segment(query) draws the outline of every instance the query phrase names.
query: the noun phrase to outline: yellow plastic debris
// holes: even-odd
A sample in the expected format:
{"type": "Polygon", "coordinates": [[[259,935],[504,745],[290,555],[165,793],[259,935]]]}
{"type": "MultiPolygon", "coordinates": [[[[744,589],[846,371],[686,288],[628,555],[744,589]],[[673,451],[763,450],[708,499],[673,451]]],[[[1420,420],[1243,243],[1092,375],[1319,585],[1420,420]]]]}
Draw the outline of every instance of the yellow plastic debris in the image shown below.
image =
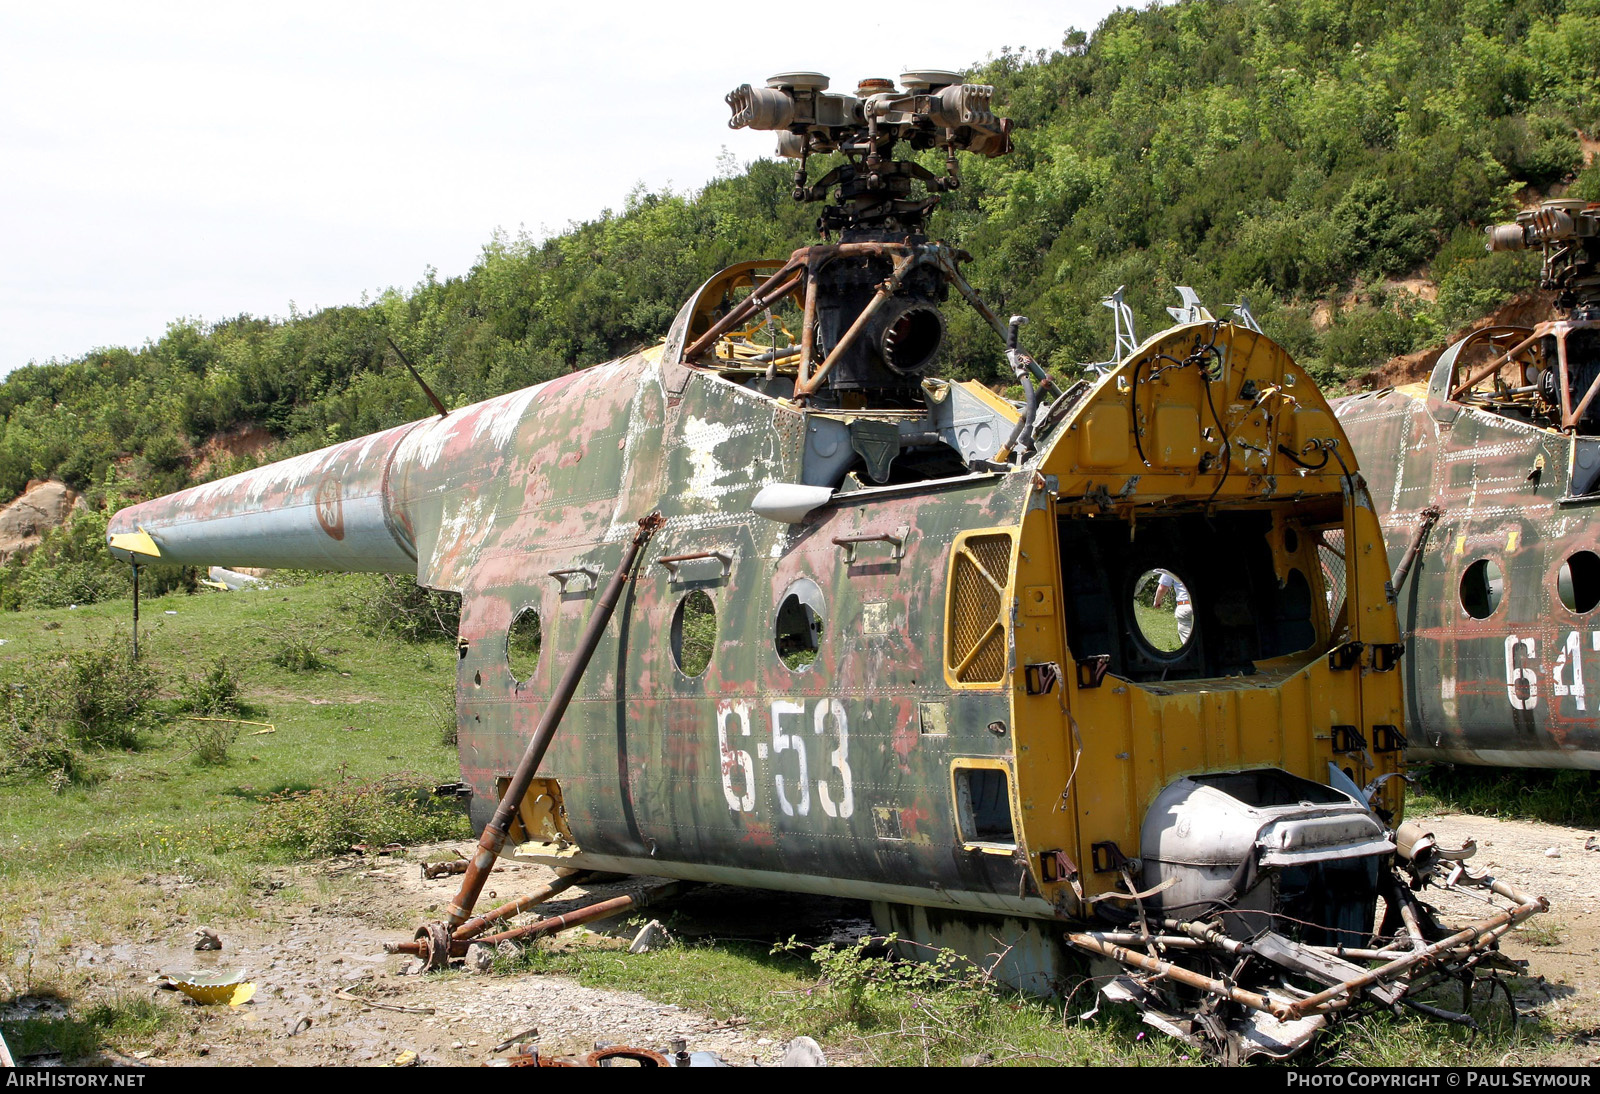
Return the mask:
{"type": "Polygon", "coordinates": [[[418,1056],[416,1052],[411,1050],[407,1050],[398,1055],[394,1061],[392,1066],[399,1067],[406,1067],[417,1066],[418,1060],[418,1056]]]}
{"type": "Polygon", "coordinates": [[[256,985],[252,982],[242,981],[242,972],[213,972],[195,971],[169,978],[176,988],[199,1003],[210,1005],[224,1003],[236,1007],[248,1002],[256,993],[256,985]]]}

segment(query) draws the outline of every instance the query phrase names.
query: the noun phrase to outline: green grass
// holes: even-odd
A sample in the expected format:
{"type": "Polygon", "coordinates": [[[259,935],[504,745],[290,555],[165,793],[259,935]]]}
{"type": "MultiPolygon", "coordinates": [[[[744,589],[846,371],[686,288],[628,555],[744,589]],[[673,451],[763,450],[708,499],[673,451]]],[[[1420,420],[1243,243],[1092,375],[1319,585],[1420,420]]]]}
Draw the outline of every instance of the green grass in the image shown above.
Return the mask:
{"type": "Polygon", "coordinates": [[[1173,611],[1162,608],[1151,608],[1135,601],[1134,606],[1136,622],[1145,639],[1157,649],[1166,652],[1177,651],[1183,644],[1179,638],[1179,628],[1173,611]]]}
{"type": "MultiPolygon", "coordinates": [[[[677,944],[639,955],[599,948],[531,949],[496,966],[501,975],[529,971],[564,974],[590,986],[639,992],[650,998],[699,1010],[721,1020],[739,1019],[782,1036],[809,1035],[824,1045],[833,1058],[875,1065],[959,1065],[965,1058],[987,1055],[995,1065],[1197,1065],[1205,1061],[1194,1049],[1149,1030],[1129,1007],[1103,1005],[1091,1020],[1075,1017],[1094,1006],[1086,988],[1069,1002],[1031,1000],[983,983],[969,971],[938,976],[893,971],[905,966],[879,957],[823,948],[821,963],[801,949],[776,952],[768,945],[723,940],[710,944],[677,944]]],[[[1525,1064],[1549,1057],[1550,1030],[1544,1023],[1523,1021],[1511,1027],[1502,1008],[1484,1006],[1481,989],[1475,1013],[1484,1027],[1480,1033],[1413,1015],[1369,1014],[1341,1024],[1313,1045],[1299,1062],[1343,1066],[1460,1066],[1497,1060],[1511,1052],[1525,1064]]],[[[1460,1007],[1459,991],[1451,983],[1427,998],[1451,1010],[1460,1007]]]]}
{"type": "MultiPolygon", "coordinates": [[[[0,882],[103,867],[152,868],[186,856],[233,854],[246,848],[261,817],[261,803],[273,794],[413,771],[423,781],[449,782],[458,777],[457,754],[442,742],[437,715],[440,692],[453,686],[454,656],[446,642],[417,645],[367,637],[348,621],[347,601],[364,587],[361,578],[329,577],[294,587],[233,593],[176,594],[142,603],[141,654],[165,681],[166,718],[141,736],[137,751],[105,750],[89,754],[98,780],[57,792],[46,778],[11,778],[0,786],[0,882]],[[250,719],[273,726],[242,725],[225,763],[200,766],[176,710],[181,682],[203,670],[222,654],[239,676],[250,719]],[[310,627],[318,653],[332,668],[309,675],[275,662],[287,639],[303,637],[310,627]]],[[[67,610],[0,614],[0,687],[25,682],[60,651],[128,634],[131,603],[120,601],[67,610]]]]}
{"type": "MultiPolygon", "coordinates": [[[[881,991],[861,993],[862,981],[905,964],[877,958],[830,968],[830,977],[803,952],[774,952],[770,945],[721,939],[713,944],[677,945],[639,955],[582,947],[553,951],[533,949],[498,967],[503,972],[535,971],[567,975],[589,986],[635,991],[655,1000],[693,1008],[723,1021],[742,1019],[757,1028],[786,1036],[807,1035],[824,1044],[832,1060],[887,1066],[959,1065],[965,1057],[988,1054],[996,1064],[1046,1064],[1084,1066],[1124,1064],[1170,1065],[1201,1062],[1192,1051],[1169,1039],[1145,1035],[1133,1014],[1119,1011],[1087,1023],[1070,1019],[1061,1003],[1030,1000],[957,976],[936,984],[931,978],[897,977],[881,991]]],[[[1074,1009],[1088,1009],[1081,995],[1074,1009]]]]}
{"type": "Polygon", "coordinates": [[[126,1052],[156,1044],[162,1035],[180,1024],[181,1017],[174,1006],[161,1003],[146,993],[128,992],[106,996],[94,1002],[52,999],[65,1012],[5,1022],[6,1044],[17,1059],[46,1054],[59,1054],[67,1063],[92,1058],[105,1049],[114,1048],[126,1052]]]}
{"type": "Polygon", "coordinates": [[[1435,764],[1424,768],[1408,795],[1408,809],[1416,813],[1459,812],[1513,819],[1527,819],[1579,827],[1600,826],[1600,772],[1574,770],[1558,771],[1488,768],[1435,764]]]}

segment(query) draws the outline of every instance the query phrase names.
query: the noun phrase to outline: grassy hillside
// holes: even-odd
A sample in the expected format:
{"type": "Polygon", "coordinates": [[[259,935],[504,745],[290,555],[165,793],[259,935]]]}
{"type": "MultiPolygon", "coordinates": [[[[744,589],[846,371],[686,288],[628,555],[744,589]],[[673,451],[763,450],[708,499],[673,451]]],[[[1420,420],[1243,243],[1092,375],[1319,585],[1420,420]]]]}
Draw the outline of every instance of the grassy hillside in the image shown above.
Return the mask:
{"type": "MultiPolygon", "coordinates": [[[[1360,0],[1189,0],[1112,14],[1091,34],[1070,31],[1056,50],[1005,54],[972,76],[997,85],[999,107],[1019,124],[1014,155],[964,166],[963,185],[936,213],[932,232],[974,253],[968,275],[1000,311],[1029,314],[1028,347],[1062,374],[1110,352],[1110,317],[1099,298],[1124,284],[1144,333],[1164,325],[1175,284],[1193,284],[1217,310],[1247,295],[1265,328],[1326,382],[1344,382],[1392,355],[1424,347],[1531,284],[1533,256],[1483,253],[1480,229],[1547,193],[1600,197],[1600,169],[1587,167],[1586,142],[1600,125],[1600,0],[1360,0]]],[[[428,406],[387,345],[392,338],[449,404],[462,405],[617,355],[661,337],[684,296],[719,266],[756,255],[781,255],[810,238],[815,210],[790,201],[791,164],[760,160],[741,170],[729,165],[701,191],[645,193],[545,241],[496,235],[468,273],[386,292],[375,301],[275,319],[242,316],[205,324],[177,323],[148,343],[17,369],[0,384],[0,497],[15,496],[30,478],[56,477],[88,493],[97,506],[153,495],[426,415],[428,406]]],[[[14,607],[85,601],[122,592],[119,575],[81,571],[70,602],[54,574],[22,575],[18,562],[0,572],[0,604],[14,607]]],[[[1001,383],[1000,348],[965,309],[954,309],[942,372],[1001,383]]],[[[766,149],[766,138],[743,133],[735,147],[746,154],[766,149]]]]}
{"type": "MultiPolygon", "coordinates": [[[[118,656],[129,644],[129,602],[8,615],[0,633],[0,679],[10,726],[0,728],[0,886],[34,884],[60,870],[103,867],[164,868],[180,857],[193,861],[237,851],[263,861],[328,850],[297,842],[291,821],[263,806],[276,795],[405,772],[412,786],[456,781],[457,755],[444,738],[454,721],[452,649],[446,641],[412,644],[370,635],[352,621],[351,599],[370,597],[375,582],[365,577],[329,577],[291,587],[142,599],[141,661],[153,678],[154,695],[137,710],[118,709],[108,730],[96,736],[83,717],[58,719],[69,724],[60,752],[22,768],[28,704],[43,691],[92,690],[101,702],[124,699],[136,689],[118,656]],[[64,671],[72,658],[91,656],[112,670],[92,675],[64,671]],[[219,667],[237,687],[231,703],[217,700],[219,667]]],[[[358,838],[386,838],[388,833],[376,827],[358,838]]],[[[463,820],[446,830],[466,834],[463,820]]]]}

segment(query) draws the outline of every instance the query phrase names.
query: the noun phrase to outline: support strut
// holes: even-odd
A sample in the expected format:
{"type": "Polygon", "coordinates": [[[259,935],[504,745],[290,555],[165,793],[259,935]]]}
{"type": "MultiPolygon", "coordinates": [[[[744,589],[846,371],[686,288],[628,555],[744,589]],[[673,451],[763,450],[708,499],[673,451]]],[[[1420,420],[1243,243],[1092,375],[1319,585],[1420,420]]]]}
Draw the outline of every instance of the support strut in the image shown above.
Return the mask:
{"type": "MultiPolygon", "coordinates": [[[[505,843],[510,826],[601,639],[641,550],[665,522],[659,511],[639,520],[637,531],[595,607],[571,662],[564,672],[542,716],[492,819],[482,833],[478,848],[464,875],[458,892],[449,906],[442,934],[447,940],[467,921],[505,843]]],[[[443,946],[430,947],[435,961],[447,961],[447,955],[438,952],[443,946]]]]}

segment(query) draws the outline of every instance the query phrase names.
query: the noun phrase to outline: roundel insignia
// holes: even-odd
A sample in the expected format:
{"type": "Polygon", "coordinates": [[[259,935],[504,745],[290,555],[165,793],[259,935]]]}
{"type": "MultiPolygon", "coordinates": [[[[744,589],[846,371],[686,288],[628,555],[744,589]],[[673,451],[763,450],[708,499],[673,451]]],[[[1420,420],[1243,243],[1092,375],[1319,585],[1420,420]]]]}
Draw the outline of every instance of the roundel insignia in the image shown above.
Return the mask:
{"type": "Polygon", "coordinates": [[[328,477],[321,482],[317,489],[315,497],[315,508],[318,521],[323,530],[334,540],[343,540],[345,532],[342,505],[341,484],[337,478],[328,477]]]}

